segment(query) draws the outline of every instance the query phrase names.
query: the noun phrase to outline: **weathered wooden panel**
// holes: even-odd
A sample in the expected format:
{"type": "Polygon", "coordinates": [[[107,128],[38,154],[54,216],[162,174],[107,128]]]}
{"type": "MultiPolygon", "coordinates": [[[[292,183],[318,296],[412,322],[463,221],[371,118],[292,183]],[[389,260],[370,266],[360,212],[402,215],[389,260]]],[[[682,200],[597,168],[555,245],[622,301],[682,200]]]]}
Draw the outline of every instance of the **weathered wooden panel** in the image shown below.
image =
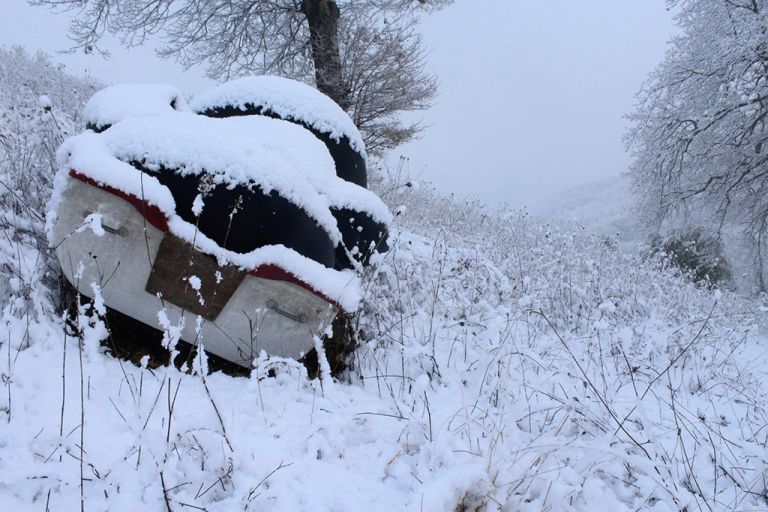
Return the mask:
{"type": "Polygon", "coordinates": [[[174,236],[166,234],[160,244],[145,290],[153,295],[160,293],[165,301],[168,301],[196,315],[200,315],[207,320],[215,320],[245,277],[246,273],[232,265],[220,266],[214,257],[196,250],[192,245],[174,236]],[[196,276],[200,279],[201,285],[199,290],[195,290],[189,280],[190,276],[196,276]]]}

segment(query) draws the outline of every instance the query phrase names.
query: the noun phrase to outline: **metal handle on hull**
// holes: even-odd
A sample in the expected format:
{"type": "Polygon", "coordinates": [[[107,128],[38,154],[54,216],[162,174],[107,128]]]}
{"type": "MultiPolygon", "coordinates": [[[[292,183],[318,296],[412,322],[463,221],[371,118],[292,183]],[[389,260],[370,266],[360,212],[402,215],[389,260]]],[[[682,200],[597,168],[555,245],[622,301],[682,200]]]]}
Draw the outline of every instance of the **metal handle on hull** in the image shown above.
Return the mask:
{"type": "MultiPolygon", "coordinates": [[[[118,228],[114,228],[103,223],[100,224],[103,230],[111,234],[115,234],[124,237],[128,236],[129,232],[124,226],[118,228]]],[[[82,212],[86,218],[94,212],[86,211],[82,212]]]]}
{"type": "Polygon", "coordinates": [[[299,323],[304,323],[307,321],[307,317],[302,312],[297,315],[292,314],[280,308],[275,300],[271,299],[266,302],[268,308],[285,317],[299,323]]]}

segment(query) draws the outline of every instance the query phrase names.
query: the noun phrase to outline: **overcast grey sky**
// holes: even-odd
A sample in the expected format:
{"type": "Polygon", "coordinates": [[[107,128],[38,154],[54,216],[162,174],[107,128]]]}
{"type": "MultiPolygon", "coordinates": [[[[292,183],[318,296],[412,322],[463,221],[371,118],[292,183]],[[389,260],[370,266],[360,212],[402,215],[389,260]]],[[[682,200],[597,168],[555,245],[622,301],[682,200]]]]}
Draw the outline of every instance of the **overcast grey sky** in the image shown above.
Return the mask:
{"type": "MultiPolygon", "coordinates": [[[[410,173],[435,183],[443,191],[475,196],[489,203],[506,202],[515,207],[533,204],[544,197],[577,184],[606,179],[625,171],[629,163],[621,138],[626,125],[621,117],[633,107],[634,95],[646,76],[662,58],[673,27],[663,0],[456,0],[455,4],[423,21],[424,40],[430,51],[429,66],[440,78],[440,96],[435,107],[419,116],[430,126],[422,139],[397,149],[392,155],[410,157],[410,173]]],[[[104,44],[114,53],[108,62],[95,55],[55,55],[75,73],[89,72],[104,82],[163,82],[173,84],[190,93],[201,91],[211,83],[199,68],[186,72],[173,62],[159,61],[150,47],[123,51],[114,41],[104,44]]],[[[26,5],[26,0],[1,0],[0,45],[20,44],[52,53],[68,47],[66,17],[26,5]]]]}
{"type": "Polygon", "coordinates": [[[620,174],[630,164],[621,139],[626,124],[621,117],[632,108],[635,94],[650,71],[662,58],[673,27],[664,0],[561,0],[546,2],[530,0],[460,0],[451,8],[424,21],[424,38],[432,51],[430,61],[441,80],[440,103],[423,117],[432,125],[421,140],[400,149],[411,161],[412,170],[459,194],[473,194],[490,202],[508,202],[514,206],[530,205],[551,192],[620,174]]]}

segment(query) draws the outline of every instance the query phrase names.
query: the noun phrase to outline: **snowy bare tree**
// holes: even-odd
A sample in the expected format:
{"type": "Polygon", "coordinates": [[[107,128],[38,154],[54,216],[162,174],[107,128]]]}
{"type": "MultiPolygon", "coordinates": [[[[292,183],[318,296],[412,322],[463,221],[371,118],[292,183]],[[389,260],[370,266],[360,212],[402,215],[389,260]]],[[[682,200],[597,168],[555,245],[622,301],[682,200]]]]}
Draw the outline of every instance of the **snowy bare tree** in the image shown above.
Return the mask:
{"type": "Polygon", "coordinates": [[[32,4],[78,11],[70,30],[76,46],[87,51],[100,51],[99,42],[105,34],[116,34],[126,47],[141,45],[151,36],[159,35],[163,40],[160,56],[175,59],[186,66],[206,63],[209,76],[218,80],[257,73],[275,74],[303,80],[314,85],[352,114],[362,131],[371,152],[376,152],[403,143],[419,133],[421,125],[403,123],[398,117],[398,112],[425,109],[436,96],[437,80],[425,69],[424,50],[415,26],[420,15],[446,6],[454,0],[224,0],[213,2],[209,0],[29,0],[32,4]]]}
{"type": "MultiPolygon", "coordinates": [[[[757,249],[758,273],[764,267],[763,254],[768,235],[768,137],[768,8],[766,0],[669,0],[669,7],[678,9],[675,20],[681,31],[671,42],[666,58],[652,74],[640,92],[635,110],[629,117],[633,124],[628,134],[628,144],[635,158],[631,171],[635,185],[642,198],[642,209],[659,229],[694,223],[710,222],[718,234],[725,223],[738,223],[744,227],[757,249]]],[[[761,275],[761,288],[767,286],[761,275]]]]}
{"type": "Polygon", "coordinates": [[[437,89],[436,77],[424,72],[425,54],[419,36],[415,30],[416,18],[407,13],[393,13],[387,23],[381,23],[380,13],[358,9],[342,22],[340,34],[340,45],[344,75],[345,90],[349,91],[349,109],[355,123],[365,136],[367,148],[374,152],[401,144],[415,137],[421,129],[420,124],[405,124],[393,113],[425,109],[430,105],[437,89]]]}

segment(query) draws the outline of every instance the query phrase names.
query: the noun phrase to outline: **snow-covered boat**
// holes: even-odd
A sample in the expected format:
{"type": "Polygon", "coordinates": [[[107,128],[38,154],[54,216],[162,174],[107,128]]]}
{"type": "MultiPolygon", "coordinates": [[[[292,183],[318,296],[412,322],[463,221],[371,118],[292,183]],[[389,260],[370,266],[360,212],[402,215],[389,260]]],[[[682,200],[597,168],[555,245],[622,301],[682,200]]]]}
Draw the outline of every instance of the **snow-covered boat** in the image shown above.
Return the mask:
{"type": "MultiPolygon", "coordinates": [[[[193,99],[189,107],[198,114],[215,118],[227,118],[258,115],[290,122],[305,128],[325,145],[333,160],[337,177],[358,187],[344,187],[351,190],[367,187],[366,151],[363,139],[350,117],[332,100],[315,89],[297,81],[275,76],[253,76],[239,79],[219,85],[193,99]]],[[[337,247],[336,268],[354,268],[353,260],[366,265],[371,255],[376,252],[386,252],[387,215],[382,212],[382,207],[372,209],[373,201],[351,203],[343,199],[346,194],[329,194],[331,212],[337,220],[343,243],[337,247]]]]}
{"type": "MultiPolygon", "coordinates": [[[[340,310],[354,311],[360,299],[359,275],[351,268],[366,263],[371,254],[385,246],[386,228],[392,216],[377,196],[358,184],[342,179],[327,145],[301,123],[259,114],[215,119],[188,111],[172,88],[141,86],[135,89],[123,87],[97,94],[85,112],[91,130],[67,140],[59,151],[60,170],[56,177],[49,219],[49,237],[67,279],[85,296],[93,297],[98,287],[106,305],[152,327],[173,331],[190,344],[202,343],[205,349],[225,359],[248,367],[260,352],[297,359],[310,350],[340,310]]],[[[360,136],[343,125],[348,141],[360,136]]],[[[337,114],[326,116],[326,126],[332,126],[337,114]]]]}

